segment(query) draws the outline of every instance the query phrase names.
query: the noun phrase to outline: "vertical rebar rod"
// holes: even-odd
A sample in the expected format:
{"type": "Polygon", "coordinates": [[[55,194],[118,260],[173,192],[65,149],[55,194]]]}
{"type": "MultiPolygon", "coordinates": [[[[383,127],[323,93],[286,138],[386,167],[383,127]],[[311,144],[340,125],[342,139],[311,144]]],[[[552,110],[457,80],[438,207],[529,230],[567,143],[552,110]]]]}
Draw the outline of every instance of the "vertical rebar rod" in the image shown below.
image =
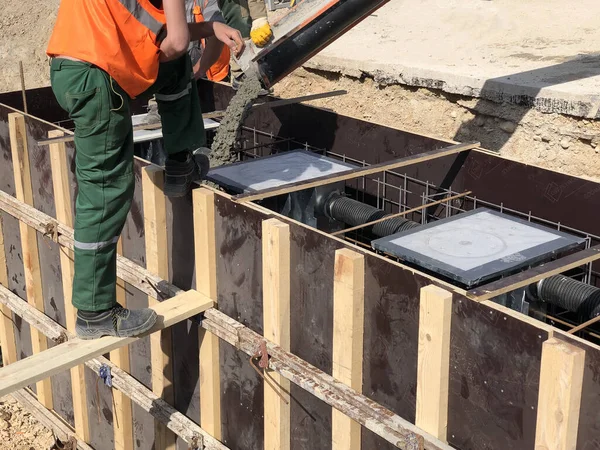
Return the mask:
{"type": "Polygon", "coordinates": [[[27,115],[28,113],[28,109],[26,95],[26,89],[25,85],[24,72],[23,65],[22,61],[19,61],[19,66],[21,85],[22,94],[23,106],[23,110],[27,115]]]}

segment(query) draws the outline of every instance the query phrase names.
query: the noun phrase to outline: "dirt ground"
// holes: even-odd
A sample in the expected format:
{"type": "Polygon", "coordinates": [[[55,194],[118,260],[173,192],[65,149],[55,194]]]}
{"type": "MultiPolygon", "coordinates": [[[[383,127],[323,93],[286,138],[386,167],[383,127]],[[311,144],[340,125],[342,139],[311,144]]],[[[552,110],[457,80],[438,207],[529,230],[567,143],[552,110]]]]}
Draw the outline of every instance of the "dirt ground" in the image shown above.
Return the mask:
{"type": "Polygon", "coordinates": [[[284,97],[293,97],[313,93],[343,89],[348,91],[347,95],[311,102],[316,106],[326,108],[341,114],[436,137],[461,141],[479,141],[486,148],[523,162],[571,174],[600,180],[600,122],[561,115],[544,113],[528,108],[445,93],[438,90],[385,84],[368,77],[356,78],[329,72],[301,69],[276,85],[275,94],[284,97]]]}
{"type": "Polygon", "coordinates": [[[52,433],[42,425],[26,411],[10,395],[0,399],[0,450],[47,450],[53,445],[54,441],[52,433]]]}

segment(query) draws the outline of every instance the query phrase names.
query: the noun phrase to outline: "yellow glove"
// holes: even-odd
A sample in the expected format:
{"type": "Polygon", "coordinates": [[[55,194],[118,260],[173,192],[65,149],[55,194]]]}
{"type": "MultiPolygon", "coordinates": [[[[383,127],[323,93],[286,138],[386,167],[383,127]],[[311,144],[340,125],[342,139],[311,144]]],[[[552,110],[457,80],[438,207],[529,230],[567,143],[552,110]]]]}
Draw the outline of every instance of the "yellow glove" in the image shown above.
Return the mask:
{"type": "Polygon", "coordinates": [[[272,37],[273,33],[266,17],[260,18],[253,21],[250,36],[255,45],[259,47],[263,47],[268,44],[272,37]]]}

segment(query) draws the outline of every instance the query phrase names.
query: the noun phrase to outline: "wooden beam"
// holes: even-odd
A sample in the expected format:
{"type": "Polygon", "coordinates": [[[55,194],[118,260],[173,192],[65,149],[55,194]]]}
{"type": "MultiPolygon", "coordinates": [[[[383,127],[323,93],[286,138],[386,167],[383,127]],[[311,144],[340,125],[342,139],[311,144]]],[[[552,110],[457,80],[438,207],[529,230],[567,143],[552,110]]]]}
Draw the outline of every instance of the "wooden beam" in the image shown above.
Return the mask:
{"type": "MultiPolygon", "coordinates": [[[[18,316],[33,327],[38,330],[42,327],[47,327],[49,324],[54,323],[54,320],[47,316],[36,308],[32,308],[30,304],[26,302],[8,289],[2,285],[0,285],[0,303],[9,313],[14,312],[18,316]]],[[[44,333],[48,338],[57,343],[61,343],[67,341],[67,335],[61,331],[53,330],[48,333],[44,333]]]]}
{"type": "MultiPolygon", "coordinates": [[[[113,391],[113,414],[114,442],[115,450],[134,450],[134,441],[132,402],[120,389],[113,391]]],[[[130,372],[130,359],[129,346],[125,346],[110,352],[110,361],[117,367],[121,369],[125,372],[130,372]]],[[[127,304],[125,282],[118,277],[116,292],[117,302],[125,308],[127,304]]],[[[123,243],[122,238],[118,241],[117,248],[118,255],[123,255],[123,243]]]]}
{"type": "Polygon", "coordinates": [[[452,307],[452,294],[445,290],[433,285],[421,288],[420,295],[419,334],[418,349],[417,382],[416,417],[415,425],[442,440],[447,443],[448,400],[449,396],[450,342],[452,307]]]}
{"type": "MultiPolygon", "coordinates": [[[[0,344],[2,351],[2,364],[5,366],[17,361],[16,339],[15,339],[13,318],[11,309],[3,304],[0,307],[0,344]]],[[[6,261],[6,254],[4,244],[3,218],[0,212],[0,284],[8,290],[8,273],[6,261]]]]}
{"type": "Polygon", "coordinates": [[[430,208],[431,207],[470,195],[473,191],[468,191],[448,197],[423,205],[397,213],[386,216],[379,219],[364,223],[356,226],[331,233],[332,236],[336,236],[360,229],[372,226],[377,224],[394,218],[401,217],[405,216],[411,213],[430,208]]]}
{"type": "MultiPolygon", "coordinates": [[[[225,446],[212,437],[204,430],[199,427],[192,421],[154,394],[147,388],[111,361],[103,357],[99,357],[86,362],[85,365],[98,374],[102,366],[108,366],[111,371],[115,397],[118,393],[125,395],[137,404],[145,411],[166,425],[172,431],[179,436],[193,448],[204,448],[214,450],[229,450],[225,446]]],[[[53,320],[41,322],[37,321],[34,326],[40,331],[48,336],[63,334],[71,339],[75,336],[53,320]]],[[[29,309],[25,316],[30,316],[36,312],[35,308],[22,300],[12,292],[8,291],[9,295],[14,297],[10,304],[20,301],[29,309]]],[[[19,394],[22,390],[12,394],[19,394]]]]}
{"type": "Polygon", "coordinates": [[[382,163],[350,170],[334,175],[328,175],[319,177],[306,181],[300,181],[280,187],[269,188],[256,193],[247,193],[234,196],[233,199],[238,202],[248,202],[316,187],[370,175],[377,173],[421,163],[446,156],[454,155],[459,153],[479,147],[480,143],[458,144],[443,148],[401,158],[391,162],[382,163]]]}
{"type": "MultiPolygon", "coordinates": [[[[164,173],[161,168],[154,166],[148,166],[142,170],[142,185],[146,255],[146,266],[149,271],[164,279],[169,279],[166,211],[166,203],[163,191],[164,183],[164,173]]],[[[165,330],[151,336],[151,350],[152,388],[154,393],[170,404],[174,404],[172,349],[172,337],[171,330],[165,330]]],[[[155,437],[156,447],[165,450],[174,450],[176,445],[176,436],[172,433],[161,423],[156,420],[155,429],[155,437]]],[[[159,301],[149,295],[148,300],[150,306],[156,305],[159,301]]]]}
{"type": "MultiPolygon", "coordinates": [[[[57,220],[71,228],[74,224],[69,179],[71,173],[67,159],[67,150],[64,143],[52,144],[49,149],[52,175],[55,207],[57,220]]],[[[90,442],[89,424],[85,375],[85,370],[83,364],[70,369],[71,379],[75,429],[79,438],[88,443],[90,442]]],[[[60,258],[67,330],[75,332],[76,310],[72,303],[73,280],[74,274],[74,255],[70,249],[60,248],[60,258]]],[[[61,131],[53,130],[48,133],[49,138],[59,137],[65,134],[61,131]]]]}
{"type": "MultiPolygon", "coordinates": [[[[215,196],[213,192],[203,188],[193,190],[194,237],[195,251],[196,289],[204,295],[216,301],[217,297],[217,267],[215,225],[215,196]]],[[[220,374],[220,338],[199,327],[200,367],[200,423],[203,428],[218,440],[222,440],[221,403],[220,374]]]]}
{"type": "Polygon", "coordinates": [[[560,274],[572,269],[591,263],[600,259],[600,244],[593,247],[535,267],[519,273],[471,290],[467,292],[466,296],[472,300],[481,301],[485,301],[503,294],[534,283],[551,276],[560,274]]]}
{"type": "MultiPolygon", "coordinates": [[[[128,345],[141,337],[128,338],[107,336],[99,339],[91,340],[74,339],[0,369],[0,397],[16,390],[70,368],[122,346],[128,345]]],[[[201,313],[212,307],[214,302],[195,291],[189,291],[152,307],[159,316],[155,325],[145,336],[169,327],[181,321],[201,313]]]]}
{"type": "MultiPolygon", "coordinates": [[[[282,222],[277,219],[266,219],[262,223],[263,307],[263,332],[266,339],[281,347],[285,351],[290,351],[290,273],[291,269],[290,246],[290,234],[289,225],[282,222]]],[[[290,450],[290,404],[280,396],[287,397],[290,390],[290,382],[278,373],[265,369],[264,394],[264,450],[290,450]]]]}
{"type": "Polygon", "coordinates": [[[56,412],[49,410],[39,403],[33,394],[28,389],[22,389],[13,393],[12,396],[44,426],[48,429],[52,430],[55,436],[65,443],[74,437],[77,441],[77,450],[95,450],[80,439],[77,439],[75,430],[66,422],[56,412]]]}
{"type": "MultiPolygon", "coordinates": [[[[34,205],[27,137],[27,132],[23,115],[18,113],[10,113],[8,117],[16,196],[18,200],[33,207],[34,205]]],[[[27,300],[39,310],[44,312],[44,302],[37,236],[35,230],[20,222],[20,229],[27,300]]],[[[37,385],[37,396],[41,404],[49,409],[53,409],[52,387],[50,378],[40,379],[37,385]]],[[[32,349],[34,354],[45,351],[48,347],[47,338],[33,327],[31,333],[32,349]]]]}
{"type": "MultiPolygon", "coordinates": [[[[333,378],[347,385],[357,392],[362,394],[363,382],[363,360],[365,276],[364,255],[348,249],[338,249],[335,255],[334,286],[333,311],[333,378]]],[[[332,450],[361,450],[361,428],[360,424],[334,408],[332,412],[332,450]]]]}
{"type": "Polygon", "coordinates": [[[551,338],[543,343],[538,405],[535,448],[547,450],[575,450],[577,446],[577,438],[585,362],[585,350],[555,338],[551,338]]]}
{"type": "MultiPolygon", "coordinates": [[[[270,356],[269,367],[329,405],[345,414],[385,440],[400,448],[434,450],[452,450],[452,447],[417,427],[379,404],[340,382],[293,354],[267,341],[266,345],[270,356]]],[[[206,311],[201,326],[217,335],[222,339],[249,355],[254,354],[265,338],[214,308],[206,311]]]]}

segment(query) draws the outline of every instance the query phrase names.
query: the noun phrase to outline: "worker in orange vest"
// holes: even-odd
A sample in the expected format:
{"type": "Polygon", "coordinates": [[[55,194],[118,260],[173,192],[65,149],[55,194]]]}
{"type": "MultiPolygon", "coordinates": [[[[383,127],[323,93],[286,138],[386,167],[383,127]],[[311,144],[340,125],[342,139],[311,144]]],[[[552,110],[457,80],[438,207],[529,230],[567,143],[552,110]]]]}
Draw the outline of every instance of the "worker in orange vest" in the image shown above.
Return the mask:
{"type": "MultiPolygon", "coordinates": [[[[196,79],[205,78],[212,81],[219,82],[225,80],[229,75],[230,53],[230,49],[213,36],[205,39],[201,42],[191,42],[189,51],[193,66],[193,71],[196,79]]],[[[218,6],[217,0],[186,0],[186,7],[188,14],[188,22],[194,22],[199,23],[205,21],[209,21],[225,23],[225,20],[222,15],[218,6]]]]}
{"type": "Polygon", "coordinates": [[[244,42],[239,32],[224,24],[216,22],[187,23],[184,0],[62,0],[47,52],[51,59],[51,85],[58,102],[68,113],[75,125],[76,173],[78,188],[74,229],[74,272],[72,303],[77,309],[76,334],[83,339],[93,339],[106,335],[127,337],[139,335],[152,327],[157,317],[153,310],[147,308],[136,310],[123,309],[116,301],[116,246],[132,202],[134,190],[133,156],[134,152],[130,99],[143,95],[155,95],[161,117],[165,149],[168,155],[165,165],[164,194],[171,196],[187,195],[192,182],[202,177],[194,153],[206,144],[200,105],[188,50],[189,43],[214,36],[237,54],[244,50],[244,42]]]}

